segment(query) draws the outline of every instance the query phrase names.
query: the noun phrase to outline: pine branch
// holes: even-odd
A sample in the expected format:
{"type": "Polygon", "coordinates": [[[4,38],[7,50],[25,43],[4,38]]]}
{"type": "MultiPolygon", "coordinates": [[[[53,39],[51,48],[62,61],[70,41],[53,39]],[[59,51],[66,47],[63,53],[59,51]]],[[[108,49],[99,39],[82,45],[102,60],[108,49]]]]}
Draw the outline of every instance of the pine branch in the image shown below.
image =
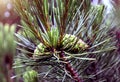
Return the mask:
{"type": "MultiPolygon", "coordinates": [[[[101,64],[101,57],[103,57],[108,58],[112,57],[108,54],[113,51],[113,52],[116,50],[115,43],[112,41],[114,37],[110,37],[109,33],[111,25],[106,23],[107,19],[105,13],[105,9],[103,5],[95,6],[91,5],[91,2],[87,0],[34,0],[31,1],[27,0],[23,1],[21,0],[15,0],[14,3],[17,11],[20,16],[21,16],[22,20],[22,26],[26,35],[23,34],[25,33],[16,34],[18,41],[15,42],[19,45],[17,49],[25,56],[22,58],[18,57],[19,58],[24,61],[22,64],[23,68],[25,64],[25,66],[30,66],[34,68],[38,68],[44,66],[44,64],[49,72],[49,68],[50,65],[55,66],[60,69],[55,69],[53,70],[58,72],[50,72],[46,75],[49,75],[56,74],[51,77],[55,77],[55,75],[57,74],[58,75],[57,80],[63,77],[62,73],[63,74],[67,74],[64,77],[64,79],[68,79],[73,78],[73,80],[77,82],[81,82],[80,79],[86,80],[86,78],[81,77],[85,75],[86,75],[86,71],[89,66],[94,62],[99,61],[101,64]],[[38,64],[42,62],[46,62],[41,64],[43,65],[42,66],[38,64]],[[29,32],[25,31],[25,29],[29,29],[29,32]],[[30,33],[34,35],[34,36],[30,35],[30,33]],[[29,41],[31,37],[32,41],[29,41]],[[29,64],[26,60],[29,60],[29,64]],[[23,58],[25,57],[27,58],[25,59],[23,58]]],[[[103,62],[107,62],[104,59],[104,58],[102,59],[105,61],[103,62]]]]}

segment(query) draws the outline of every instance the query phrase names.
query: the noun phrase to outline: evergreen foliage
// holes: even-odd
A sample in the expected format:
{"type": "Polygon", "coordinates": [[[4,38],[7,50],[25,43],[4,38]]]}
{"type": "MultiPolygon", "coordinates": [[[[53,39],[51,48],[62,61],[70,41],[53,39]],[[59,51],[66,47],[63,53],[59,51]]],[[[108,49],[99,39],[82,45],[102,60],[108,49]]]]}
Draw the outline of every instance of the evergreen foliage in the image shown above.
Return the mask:
{"type": "MultiPolygon", "coordinates": [[[[48,81],[53,82],[75,82],[94,82],[101,81],[112,82],[115,80],[113,79],[109,81],[108,79],[108,75],[112,72],[110,71],[115,68],[119,63],[118,53],[116,51],[117,49],[115,36],[110,32],[112,27],[111,22],[111,21],[108,22],[104,5],[100,5],[94,6],[92,5],[90,0],[14,0],[13,2],[15,6],[16,10],[20,16],[22,25],[18,25],[23,29],[18,32],[20,33],[15,33],[16,38],[17,38],[16,42],[17,46],[17,53],[14,65],[14,67],[16,70],[20,68],[26,68],[21,72],[25,74],[27,70],[26,69],[28,67],[29,67],[36,72],[38,78],[37,78],[36,82],[48,81]],[[19,59],[19,64],[15,62],[19,59]]],[[[29,72],[30,76],[22,75],[23,78],[28,82],[29,78],[31,77],[31,72],[29,72]]],[[[113,74],[117,76],[117,73],[113,74]]],[[[114,79],[118,78],[114,76],[116,78],[114,79]]],[[[119,82],[119,80],[116,81],[119,82]]]]}

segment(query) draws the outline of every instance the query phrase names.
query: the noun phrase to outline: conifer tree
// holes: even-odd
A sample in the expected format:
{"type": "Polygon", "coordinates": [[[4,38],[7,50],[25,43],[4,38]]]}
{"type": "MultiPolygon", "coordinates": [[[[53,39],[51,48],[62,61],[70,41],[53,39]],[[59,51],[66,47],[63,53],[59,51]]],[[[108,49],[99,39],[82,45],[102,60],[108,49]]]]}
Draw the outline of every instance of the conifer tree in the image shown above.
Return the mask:
{"type": "Polygon", "coordinates": [[[100,74],[105,71],[108,70],[113,66],[116,66],[118,63],[118,59],[114,60],[116,56],[116,49],[114,37],[111,37],[111,35],[110,31],[112,26],[111,25],[111,21],[107,21],[106,11],[104,5],[100,5],[94,6],[92,5],[90,0],[14,0],[13,4],[14,3],[16,11],[17,11],[21,18],[21,24],[23,25],[19,25],[22,29],[17,33],[15,35],[18,40],[16,41],[17,45],[17,51],[16,60],[19,59],[19,64],[15,62],[13,67],[17,69],[21,68],[25,68],[22,70],[24,80],[25,80],[29,79],[37,75],[32,76],[32,72],[26,73],[28,67],[35,71],[38,76],[37,77],[37,81],[40,82],[45,81],[56,82],[95,82],[99,80],[99,81],[106,80],[106,78],[102,78],[100,74]],[[24,77],[25,76],[30,77],[28,78],[24,77]],[[92,71],[91,67],[93,67],[92,71]]]}

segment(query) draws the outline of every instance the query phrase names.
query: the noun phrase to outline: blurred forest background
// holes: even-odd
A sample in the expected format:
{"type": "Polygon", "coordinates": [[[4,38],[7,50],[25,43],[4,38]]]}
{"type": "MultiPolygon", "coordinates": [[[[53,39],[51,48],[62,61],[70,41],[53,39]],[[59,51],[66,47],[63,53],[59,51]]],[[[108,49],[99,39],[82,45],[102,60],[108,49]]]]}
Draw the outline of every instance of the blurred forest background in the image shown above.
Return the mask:
{"type": "Polygon", "coordinates": [[[0,0],[0,22],[1,22],[5,24],[6,23],[10,24],[10,25],[15,23],[19,24],[20,22],[20,17],[15,13],[14,8],[12,2],[12,0],[0,0]]]}

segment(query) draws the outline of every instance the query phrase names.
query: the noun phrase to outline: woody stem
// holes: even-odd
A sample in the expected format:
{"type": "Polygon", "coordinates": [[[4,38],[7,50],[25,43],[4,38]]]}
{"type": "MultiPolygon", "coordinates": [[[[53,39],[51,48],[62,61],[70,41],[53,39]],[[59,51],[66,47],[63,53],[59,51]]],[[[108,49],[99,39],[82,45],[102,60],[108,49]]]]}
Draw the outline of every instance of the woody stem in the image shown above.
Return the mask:
{"type": "Polygon", "coordinates": [[[74,68],[73,68],[67,59],[65,59],[65,53],[62,51],[60,54],[61,59],[64,59],[62,60],[66,62],[65,66],[66,70],[70,72],[70,75],[74,78],[75,82],[82,82],[74,68]]]}

